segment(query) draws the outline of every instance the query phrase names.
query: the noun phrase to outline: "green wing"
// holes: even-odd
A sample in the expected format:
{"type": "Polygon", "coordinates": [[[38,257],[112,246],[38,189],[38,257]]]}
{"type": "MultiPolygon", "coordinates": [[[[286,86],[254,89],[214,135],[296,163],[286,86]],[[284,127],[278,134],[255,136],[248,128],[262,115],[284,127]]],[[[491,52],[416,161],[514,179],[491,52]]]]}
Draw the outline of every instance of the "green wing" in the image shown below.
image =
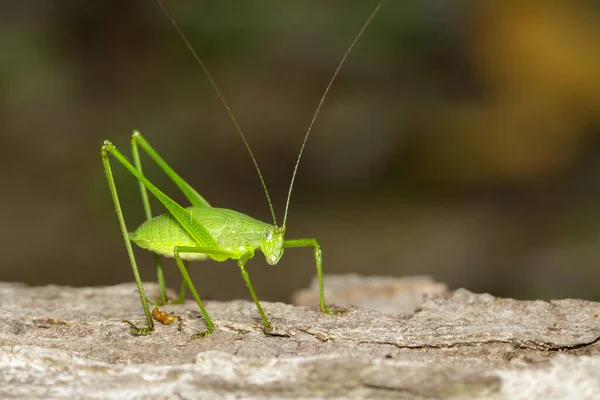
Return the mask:
{"type": "Polygon", "coordinates": [[[194,207],[190,207],[186,209],[204,228],[208,230],[221,248],[229,248],[236,251],[240,246],[251,246],[255,248],[259,246],[267,230],[272,230],[273,226],[233,210],[218,208],[194,207]]]}

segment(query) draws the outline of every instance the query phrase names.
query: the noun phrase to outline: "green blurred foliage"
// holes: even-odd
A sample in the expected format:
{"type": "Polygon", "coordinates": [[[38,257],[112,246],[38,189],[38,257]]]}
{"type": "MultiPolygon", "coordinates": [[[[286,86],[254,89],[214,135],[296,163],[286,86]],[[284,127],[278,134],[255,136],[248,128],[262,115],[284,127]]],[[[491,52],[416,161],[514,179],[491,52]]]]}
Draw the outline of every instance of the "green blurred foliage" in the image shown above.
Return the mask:
{"type": "MultiPolygon", "coordinates": [[[[325,104],[305,151],[291,205],[288,236],[318,238],[324,250],[324,267],[327,273],[429,274],[456,287],[522,298],[581,297],[599,300],[600,256],[600,45],[600,8],[595,1],[576,0],[559,2],[503,0],[401,1],[388,0],[350,57],[325,104]]],[[[139,128],[166,160],[213,204],[270,220],[258,179],[242,144],[217,97],[172,26],[153,0],[39,2],[27,0],[0,3],[0,144],[4,150],[0,163],[4,217],[0,234],[4,259],[0,279],[38,284],[100,285],[132,280],[100,162],[100,143],[107,138],[128,153],[130,130],[139,128]]],[[[308,123],[335,66],[376,2],[331,0],[250,1],[169,1],[167,6],[207,64],[249,138],[281,216],[293,165],[308,123]]],[[[268,267],[260,255],[249,265],[258,295],[267,300],[288,300],[292,290],[306,285],[315,271],[310,251],[289,251],[277,267],[268,267]]],[[[249,297],[234,265],[204,262],[193,265],[192,277],[206,298],[249,297]]],[[[137,185],[121,168],[114,166],[130,230],[143,220],[137,185]]],[[[149,163],[144,172],[178,200],[184,200],[160,172],[149,163]]],[[[155,280],[150,254],[138,251],[144,279],[155,280]]],[[[179,282],[176,267],[169,262],[168,283],[175,288],[179,282]]]]}

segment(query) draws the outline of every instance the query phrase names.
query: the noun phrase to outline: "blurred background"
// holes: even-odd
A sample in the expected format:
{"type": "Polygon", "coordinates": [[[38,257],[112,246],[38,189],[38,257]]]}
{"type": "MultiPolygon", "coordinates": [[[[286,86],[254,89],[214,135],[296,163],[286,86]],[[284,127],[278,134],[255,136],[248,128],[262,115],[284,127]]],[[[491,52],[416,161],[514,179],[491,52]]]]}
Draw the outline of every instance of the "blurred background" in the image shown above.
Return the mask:
{"type": "MultiPolygon", "coordinates": [[[[389,1],[385,4],[349,58],[327,100],[309,140],[295,185],[288,221],[288,237],[316,237],[324,250],[324,272],[393,275],[429,274],[453,287],[524,299],[573,297],[600,300],[600,4],[596,0],[532,1],[509,0],[389,1]]],[[[101,163],[100,144],[108,138],[128,155],[131,129],[139,129],[160,154],[214,206],[234,209],[268,222],[270,216],[261,186],[241,140],[202,72],[154,0],[124,0],[43,2],[26,0],[0,3],[0,179],[2,183],[0,239],[2,254],[1,280],[31,284],[102,285],[133,281],[101,163]]],[[[246,133],[266,179],[280,221],[295,159],[316,105],[341,56],[375,6],[376,0],[192,1],[169,0],[166,4],[206,63],[246,133]]],[[[248,267],[260,299],[288,301],[294,290],[307,286],[315,272],[312,250],[292,249],[272,268],[259,253],[248,267]]],[[[202,297],[216,299],[250,298],[235,263],[192,263],[191,274],[202,297]]],[[[112,164],[130,232],[144,219],[136,181],[120,166],[112,164]]],[[[185,199],[155,166],[145,162],[145,174],[177,201],[185,199]]],[[[152,254],[139,249],[138,260],[144,280],[156,281],[152,254]]],[[[167,284],[177,288],[180,281],[173,259],[166,264],[167,284]]]]}

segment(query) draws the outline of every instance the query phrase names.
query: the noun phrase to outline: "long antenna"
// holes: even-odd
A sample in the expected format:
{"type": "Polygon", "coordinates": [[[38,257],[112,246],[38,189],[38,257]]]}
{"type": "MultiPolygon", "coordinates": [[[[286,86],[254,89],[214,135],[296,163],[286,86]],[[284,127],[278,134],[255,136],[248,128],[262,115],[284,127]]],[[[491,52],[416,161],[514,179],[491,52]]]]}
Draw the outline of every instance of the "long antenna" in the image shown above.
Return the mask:
{"type": "Polygon", "coordinates": [[[380,0],[376,7],[354,39],[342,58],[337,67],[322,96],[304,138],[293,172],[287,197],[284,217],[283,222],[283,226],[285,226],[287,218],[290,200],[294,182],[297,172],[300,160],[301,160],[306,143],[313,126],[326,97],[333,83],[351,51],[381,7],[385,0],[380,0]]]}
{"type": "Polygon", "coordinates": [[[250,156],[257,172],[265,193],[275,226],[277,226],[276,218],[267,187],[255,157],[242,130],[224,97],[218,88],[213,78],[193,47],[187,37],[183,32],[161,0],[156,0],[164,13],[173,25],[180,36],[207,77],[210,83],[216,92],[227,111],[236,128],[239,133],[250,156]]]}

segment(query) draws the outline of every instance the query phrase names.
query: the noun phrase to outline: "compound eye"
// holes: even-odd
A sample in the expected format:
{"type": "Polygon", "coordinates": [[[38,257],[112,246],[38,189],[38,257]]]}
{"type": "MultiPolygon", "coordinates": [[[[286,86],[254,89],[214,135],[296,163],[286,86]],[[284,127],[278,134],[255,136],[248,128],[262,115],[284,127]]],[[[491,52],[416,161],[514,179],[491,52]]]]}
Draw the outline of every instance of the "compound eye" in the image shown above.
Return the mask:
{"type": "Polygon", "coordinates": [[[265,236],[266,239],[268,240],[272,240],[273,236],[272,232],[270,231],[268,231],[265,236]]]}

